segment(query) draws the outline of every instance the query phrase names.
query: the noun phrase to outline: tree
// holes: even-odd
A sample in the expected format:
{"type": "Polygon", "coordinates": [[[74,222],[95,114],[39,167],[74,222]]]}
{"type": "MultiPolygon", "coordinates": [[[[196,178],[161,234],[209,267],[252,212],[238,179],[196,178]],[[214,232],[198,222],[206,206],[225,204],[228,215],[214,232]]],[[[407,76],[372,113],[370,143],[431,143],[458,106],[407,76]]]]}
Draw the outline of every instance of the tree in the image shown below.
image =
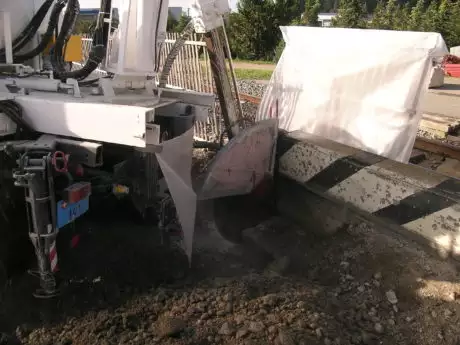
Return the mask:
{"type": "Polygon", "coordinates": [[[366,28],[366,22],[365,18],[367,17],[366,3],[362,0],[341,0],[338,11],[338,15],[333,22],[334,27],[353,28],[366,28]]]}
{"type": "Polygon", "coordinates": [[[423,15],[422,23],[421,27],[422,31],[431,32],[438,32],[439,26],[439,18],[438,5],[436,0],[432,0],[434,1],[431,1],[426,9],[425,13],[423,15]]]}
{"type": "Polygon", "coordinates": [[[422,31],[425,12],[425,0],[418,0],[415,6],[412,8],[409,19],[408,29],[412,31],[422,31]]]}
{"type": "Polygon", "coordinates": [[[369,27],[373,29],[384,29],[385,27],[385,3],[381,0],[377,3],[377,4],[373,13],[371,22],[369,23],[369,27]]]}
{"type": "Polygon", "coordinates": [[[236,57],[247,59],[253,59],[272,60],[275,54],[276,48],[281,39],[281,33],[278,26],[289,24],[298,12],[298,3],[294,0],[240,0],[237,5],[238,11],[231,14],[229,18],[228,33],[232,51],[236,57]]]}
{"type": "Polygon", "coordinates": [[[460,45],[460,19],[459,21],[460,15],[460,2],[456,1],[458,2],[452,2],[451,5],[451,15],[449,21],[449,46],[451,47],[460,45]]]}
{"type": "Polygon", "coordinates": [[[177,26],[178,22],[172,15],[170,11],[168,12],[167,25],[167,31],[170,32],[174,31],[175,27],[177,26]]]}
{"type": "Polygon", "coordinates": [[[176,32],[180,33],[184,30],[187,25],[191,20],[191,17],[187,15],[184,14],[183,13],[177,22],[177,25],[174,26],[173,31],[176,32]]]}
{"type": "Polygon", "coordinates": [[[396,28],[396,23],[398,20],[398,12],[400,8],[397,0],[388,0],[385,7],[384,16],[384,21],[385,29],[391,30],[396,28]]]}
{"type": "Polygon", "coordinates": [[[409,24],[408,20],[410,17],[411,10],[411,6],[409,2],[408,2],[403,6],[399,6],[395,16],[395,29],[397,30],[406,31],[404,30],[409,30],[409,24]]]}
{"type": "Polygon", "coordinates": [[[455,46],[460,44],[460,7],[459,3],[447,0],[442,0],[438,8],[437,21],[437,28],[442,35],[446,43],[449,47],[455,46]]]}
{"type": "Polygon", "coordinates": [[[321,8],[321,1],[319,0],[306,0],[305,7],[302,18],[301,19],[301,23],[308,26],[317,26],[319,25],[318,18],[321,8]]]}
{"type": "Polygon", "coordinates": [[[76,22],[73,33],[79,35],[88,35],[92,33],[95,27],[95,21],[82,19],[84,20],[78,19],[76,22]]]}

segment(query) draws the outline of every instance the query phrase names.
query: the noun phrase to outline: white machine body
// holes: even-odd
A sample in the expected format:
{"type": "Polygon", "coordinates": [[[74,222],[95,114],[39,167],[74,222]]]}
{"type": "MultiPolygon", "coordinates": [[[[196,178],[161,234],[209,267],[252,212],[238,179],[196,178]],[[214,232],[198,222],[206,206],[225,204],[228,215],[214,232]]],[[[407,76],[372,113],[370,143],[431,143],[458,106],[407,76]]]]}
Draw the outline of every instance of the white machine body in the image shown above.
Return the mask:
{"type": "Polygon", "coordinates": [[[161,48],[166,38],[166,30],[169,0],[120,0],[119,5],[120,23],[112,38],[111,46],[108,47],[108,58],[107,70],[118,75],[153,75],[158,71],[161,48]]]}
{"type": "MultiPolygon", "coordinates": [[[[168,113],[172,108],[180,114],[188,103],[194,106],[198,120],[206,120],[208,110],[214,103],[214,95],[176,89],[168,89],[165,97],[161,97],[162,90],[153,91],[157,88],[153,77],[158,70],[160,62],[160,52],[166,36],[166,28],[169,0],[119,0],[112,2],[112,7],[118,7],[120,16],[118,28],[111,37],[112,43],[108,45],[108,59],[105,70],[115,74],[113,79],[100,78],[99,87],[80,87],[76,80],[69,79],[63,82],[44,77],[10,78],[0,78],[0,98],[12,98],[22,106],[24,119],[37,131],[51,134],[145,148],[152,144],[157,144],[159,140],[151,125],[159,108],[168,107],[168,113]],[[21,90],[13,94],[8,88],[13,85],[21,90]]],[[[0,0],[0,21],[4,12],[10,19],[10,23],[1,21],[0,32],[1,42],[0,47],[4,47],[6,42],[14,40],[30,21],[45,0],[0,0]],[[5,35],[9,35],[9,40],[5,40],[5,35]]],[[[0,134],[14,129],[14,123],[0,113],[0,134]]],[[[107,74],[102,70],[96,70],[87,79],[93,79],[107,74]]],[[[37,36],[45,31],[49,16],[43,22],[37,36]]],[[[38,38],[30,44],[37,45],[38,38]]]]}
{"type": "MultiPolygon", "coordinates": [[[[5,29],[5,22],[3,16],[4,15],[0,15],[0,34],[1,32],[0,48],[5,48],[5,34],[8,34],[8,30],[10,31],[10,35],[14,38],[18,36],[19,34],[30,21],[35,13],[44,1],[42,0],[2,0],[0,3],[0,13],[9,13],[10,19],[10,23],[9,28],[5,29]]],[[[40,29],[46,28],[46,26],[48,19],[46,18],[43,25],[40,29]]]]}

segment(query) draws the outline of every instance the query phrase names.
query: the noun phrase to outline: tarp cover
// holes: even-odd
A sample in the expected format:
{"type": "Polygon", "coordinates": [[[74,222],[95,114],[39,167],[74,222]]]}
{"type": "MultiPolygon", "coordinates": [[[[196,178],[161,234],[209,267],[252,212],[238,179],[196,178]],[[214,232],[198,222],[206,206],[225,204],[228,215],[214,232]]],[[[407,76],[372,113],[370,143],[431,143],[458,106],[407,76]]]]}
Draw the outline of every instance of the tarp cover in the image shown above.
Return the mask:
{"type": "Polygon", "coordinates": [[[432,73],[433,61],[447,54],[447,48],[440,34],[432,33],[308,27],[295,26],[293,27],[281,27],[286,46],[273,74],[258,111],[257,120],[278,116],[280,128],[289,131],[300,130],[387,157],[404,163],[408,162],[421,118],[420,100],[427,90],[432,73]]]}

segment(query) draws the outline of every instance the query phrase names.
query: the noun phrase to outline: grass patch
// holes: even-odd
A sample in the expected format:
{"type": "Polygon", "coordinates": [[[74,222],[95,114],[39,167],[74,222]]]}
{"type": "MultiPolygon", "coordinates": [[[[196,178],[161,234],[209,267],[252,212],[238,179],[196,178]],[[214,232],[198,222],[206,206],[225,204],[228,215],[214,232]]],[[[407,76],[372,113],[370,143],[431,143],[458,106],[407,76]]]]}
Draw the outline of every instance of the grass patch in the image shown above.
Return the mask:
{"type": "Polygon", "coordinates": [[[235,69],[235,74],[237,79],[244,79],[263,80],[270,80],[273,71],[269,70],[259,69],[235,69]]]}
{"type": "Polygon", "coordinates": [[[275,63],[272,61],[267,61],[251,60],[237,59],[233,59],[234,62],[247,63],[258,65],[272,65],[275,63]]]}

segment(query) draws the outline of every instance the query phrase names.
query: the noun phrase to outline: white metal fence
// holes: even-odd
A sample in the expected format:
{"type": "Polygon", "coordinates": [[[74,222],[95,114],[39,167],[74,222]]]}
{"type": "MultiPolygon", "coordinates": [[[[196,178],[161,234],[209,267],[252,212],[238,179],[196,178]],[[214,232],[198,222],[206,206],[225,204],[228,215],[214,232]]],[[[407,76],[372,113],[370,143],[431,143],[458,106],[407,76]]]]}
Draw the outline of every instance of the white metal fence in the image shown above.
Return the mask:
{"type": "MultiPolygon", "coordinates": [[[[206,47],[201,35],[193,34],[180,51],[174,62],[169,75],[168,84],[190,90],[199,92],[214,93],[214,85],[211,71],[210,62],[206,47]]],[[[214,108],[211,112],[206,123],[197,122],[195,125],[195,137],[202,140],[211,141],[215,141],[219,140],[223,126],[217,102],[214,108]]],[[[167,56],[179,35],[178,33],[168,33],[161,55],[160,66],[163,66],[167,56]]],[[[82,41],[83,61],[80,62],[85,63],[91,49],[92,39],[87,37],[83,37],[82,41]]]]}

